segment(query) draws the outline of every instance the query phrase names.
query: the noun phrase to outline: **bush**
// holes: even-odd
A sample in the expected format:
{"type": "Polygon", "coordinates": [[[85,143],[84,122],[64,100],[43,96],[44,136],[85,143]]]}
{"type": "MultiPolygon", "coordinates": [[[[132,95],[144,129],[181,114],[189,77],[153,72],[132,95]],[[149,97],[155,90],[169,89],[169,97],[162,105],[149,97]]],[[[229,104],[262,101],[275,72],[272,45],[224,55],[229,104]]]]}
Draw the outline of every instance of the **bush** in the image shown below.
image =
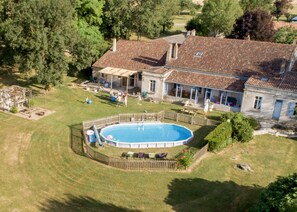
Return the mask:
{"type": "Polygon", "coordinates": [[[178,165],[179,163],[178,167],[182,169],[187,169],[185,168],[189,167],[193,160],[194,152],[193,152],[189,150],[184,150],[184,151],[178,160],[178,165]]]}
{"type": "Polygon", "coordinates": [[[253,210],[254,211],[297,211],[297,173],[292,174],[286,177],[278,177],[278,179],[274,182],[268,185],[268,186],[261,194],[259,203],[257,204],[253,210]]]}
{"type": "Polygon", "coordinates": [[[255,118],[251,117],[247,117],[247,120],[252,128],[255,130],[256,130],[260,129],[261,125],[260,124],[255,118]]]}
{"type": "Polygon", "coordinates": [[[242,142],[246,142],[250,141],[253,137],[253,129],[250,124],[247,118],[242,115],[243,114],[237,113],[233,118],[231,121],[232,125],[232,138],[237,141],[242,142]]]}
{"type": "Polygon", "coordinates": [[[212,132],[207,135],[204,139],[209,145],[209,146],[208,150],[211,151],[220,150],[232,143],[232,127],[230,122],[225,121],[216,127],[212,132]]]}
{"type": "Polygon", "coordinates": [[[220,118],[222,122],[224,122],[228,120],[232,120],[236,114],[237,113],[230,112],[228,113],[223,113],[220,118]]]}
{"type": "Polygon", "coordinates": [[[18,113],[18,109],[15,105],[13,106],[12,107],[10,111],[13,113],[18,113]]]}

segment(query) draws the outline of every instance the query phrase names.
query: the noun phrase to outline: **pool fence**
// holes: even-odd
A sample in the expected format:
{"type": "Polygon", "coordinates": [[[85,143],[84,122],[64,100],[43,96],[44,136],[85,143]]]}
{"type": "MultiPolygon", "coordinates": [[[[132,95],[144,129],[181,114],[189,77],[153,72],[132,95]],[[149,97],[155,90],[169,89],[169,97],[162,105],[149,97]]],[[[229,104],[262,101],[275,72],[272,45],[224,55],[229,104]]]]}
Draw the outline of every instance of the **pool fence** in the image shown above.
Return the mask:
{"type": "MultiPolygon", "coordinates": [[[[75,131],[75,134],[71,134],[71,147],[74,151],[79,153],[81,150],[88,157],[99,162],[112,167],[121,169],[126,170],[149,170],[172,171],[176,171],[178,168],[178,160],[176,159],[155,160],[151,159],[137,159],[115,158],[104,154],[99,152],[96,148],[91,146],[87,139],[86,130],[90,129],[94,124],[99,129],[109,125],[120,123],[129,122],[152,122],[161,121],[165,119],[173,120],[179,122],[204,126],[207,125],[217,125],[220,123],[214,120],[206,119],[200,116],[195,117],[190,115],[182,114],[177,113],[172,111],[163,111],[156,113],[144,113],[122,114],[117,115],[83,122],[81,131],[80,136],[80,140],[76,129],[71,129],[71,133],[75,131]],[[78,150],[74,150],[75,146],[78,150]]],[[[208,145],[206,145],[196,152],[193,158],[193,162],[199,160],[207,153],[208,145]]]]}

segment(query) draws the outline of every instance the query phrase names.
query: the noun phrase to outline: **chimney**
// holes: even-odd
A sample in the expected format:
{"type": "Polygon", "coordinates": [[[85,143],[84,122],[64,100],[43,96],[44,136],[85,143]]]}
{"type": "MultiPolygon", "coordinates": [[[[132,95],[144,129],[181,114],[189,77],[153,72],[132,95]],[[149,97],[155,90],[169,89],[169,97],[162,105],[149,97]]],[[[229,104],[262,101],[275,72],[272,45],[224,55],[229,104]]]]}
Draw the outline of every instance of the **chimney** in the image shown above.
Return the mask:
{"type": "Polygon", "coordinates": [[[173,48],[172,44],[169,44],[169,48],[167,52],[166,61],[167,64],[171,59],[172,57],[172,46],[173,48]]]}
{"type": "Polygon", "coordinates": [[[191,35],[191,31],[187,31],[186,36],[187,37],[191,35]]]}
{"type": "Polygon", "coordinates": [[[191,32],[191,36],[196,36],[196,30],[194,28],[191,32]]]}
{"type": "Polygon", "coordinates": [[[175,43],[174,46],[173,58],[176,59],[178,58],[178,43],[175,43]]]}
{"type": "Polygon", "coordinates": [[[116,38],[113,38],[112,52],[116,52],[116,45],[117,43],[116,38]]]}
{"type": "Polygon", "coordinates": [[[250,35],[248,33],[248,35],[244,37],[244,40],[250,40],[250,35]]]}

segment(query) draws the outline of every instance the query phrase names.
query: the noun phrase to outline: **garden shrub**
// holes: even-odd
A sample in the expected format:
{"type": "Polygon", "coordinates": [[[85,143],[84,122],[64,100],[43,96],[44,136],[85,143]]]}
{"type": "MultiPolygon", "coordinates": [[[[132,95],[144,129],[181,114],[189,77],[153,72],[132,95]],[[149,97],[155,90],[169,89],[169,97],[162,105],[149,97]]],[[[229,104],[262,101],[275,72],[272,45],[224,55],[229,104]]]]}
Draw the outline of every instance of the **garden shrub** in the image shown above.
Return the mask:
{"type": "Polygon", "coordinates": [[[220,118],[221,118],[222,123],[223,122],[228,120],[232,120],[236,114],[237,113],[231,112],[227,112],[229,113],[223,113],[220,118]]]}
{"type": "Polygon", "coordinates": [[[247,117],[247,120],[252,128],[255,130],[256,130],[260,129],[261,125],[260,124],[255,118],[251,117],[247,117]]]}
{"type": "Polygon", "coordinates": [[[179,159],[178,160],[178,167],[181,169],[185,169],[189,167],[193,160],[194,152],[188,149],[189,150],[184,150],[179,159]]]}
{"type": "Polygon", "coordinates": [[[10,111],[13,113],[18,113],[18,109],[15,105],[13,106],[12,107],[10,111]]]}
{"type": "Polygon", "coordinates": [[[278,179],[274,182],[268,185],[268,187],[261,193],[260,200],[257,205],[253,208],[253,211],[297,211],[297,172],[286,177],[278,177],[278,179]]]}
{"type": "Polygon", "coordinates": [[[243,114],[237,113],[233,118],[231,121],[232,125],[232,138],[237,141],[242,142],[246,142],[250,141],[253,137],[253,129],[250,124],[247,118],[242,115],[243,114]]]}
{"type": "Polygon", "coordinates": [[[212,132],[207,135],[204,139],[209,145],[208,150],[211,151],[220,150],[232,143],[232,127],[230,122],[226,121],[216,127],[212,132]]]}

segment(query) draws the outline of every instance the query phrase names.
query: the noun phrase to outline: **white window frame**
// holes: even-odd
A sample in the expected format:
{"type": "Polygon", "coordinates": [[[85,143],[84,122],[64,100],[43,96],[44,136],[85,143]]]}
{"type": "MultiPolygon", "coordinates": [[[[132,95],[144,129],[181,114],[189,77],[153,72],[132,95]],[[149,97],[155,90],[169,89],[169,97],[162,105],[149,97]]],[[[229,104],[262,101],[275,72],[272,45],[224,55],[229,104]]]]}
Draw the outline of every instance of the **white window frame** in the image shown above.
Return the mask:
{"type": "Polygon", "coordinates": [[[256,110],[261,110],[261,106],[263,99],[261,96],[255,96],[255,98],[253,108],[256,110]]]}
{"type": "Polygon", "coordinates": [[[156,80],[150,80],[149,89],[149,91],[155,93],[156,89],[156,80]]]}

